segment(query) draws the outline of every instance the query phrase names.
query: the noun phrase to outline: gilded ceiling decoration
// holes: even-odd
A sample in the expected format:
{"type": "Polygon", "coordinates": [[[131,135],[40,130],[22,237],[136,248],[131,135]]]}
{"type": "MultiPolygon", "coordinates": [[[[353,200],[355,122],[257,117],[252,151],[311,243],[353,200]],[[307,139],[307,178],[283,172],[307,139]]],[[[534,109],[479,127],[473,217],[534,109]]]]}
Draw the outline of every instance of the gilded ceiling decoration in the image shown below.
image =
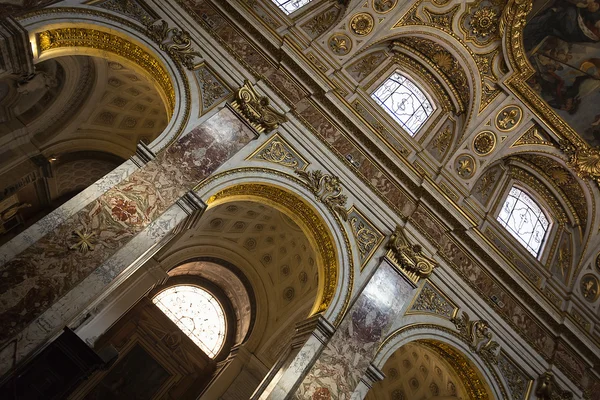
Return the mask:
{"type": "Polygon", "coordinates": [[[310,163],[305,159],[286,141],[277,133],[276,133],[269,138],[269,139],[252,154],[247,159],[259,160],[281,165],[293,169],[304,170],[310,163]]]}
{"type": "Polygon", "coordinates": [[[356,207],[352,206],[348,213],[348,218],[359,252],[359,258],[361,262],[361,267],[364,267],[376,250],[377,250],[384,239],[384,234],[377,229],[356,207]]]}
{"type": "Polygon", "coordinates": [[[374,19],[370,14],[366,13],[359,13],[353,17],[350,21],[350,30],[355,34],[359,36],[365,36],[369,34],[373,31],[374,25],[374,19]]]}
{"type": "Polygon", "coordinates": [[[528,145],[537,145],[550,146],[554,147],[557,145],[554,141],[545,131],[535,124],[534,124],[510,147],[514,147],[528,145]]]}
{"type": "Polygon", "coordinates": [[[104,32],[90,29],[78,28],[60,28],[43,32],[38,35],[39,48],[42,53],[52,49],[68,47],[78,47],[91,48],[110,52],[124,58],[141,67],[148,73],[161,89],[168,103],[169,116],[173,113],[175,102],[175,92],[169,75],[162,64],[150,54],[137,45],[124,39],[119,36],[104,32]]]}
{"type": "Polygon", "coordinates": [[[330,29],[337,19],[341,11],[340,7],[334,4],[332,7],[321,13],[313,17],[307,22],[302,25],[302,29],[308,34],[311,39],[315,39],[330,29]]]}
{"type": "Polygon", "coordinates": [[[461,19],[461,28],[466,34],[466,39],[475,42],[477,46],[486,46],[491,42],[499,39],[499,26],[500,16],[506,3],[505,0],[479,0],[467,4],[466,10],[461,19]]]}
{"type": "Polygon", "coordinates": [[[376,12],[384,14],[387,13],[393,9],[397,4],[398,0],[373,0],[373,8],[376,12]]]}
{"type": "Polygon", "coordinates": [[[464,153],[458,156],[454,162],[454,166],[455,170],[459,177],[463,179],[467,180],[474,176],[477,169],[477,164],[474,158],[469,154],[464,153]]]}
{"type": "Polygon", "coordinates": [[[235,99],[230,105],[243,116],[258,133],[269,132],[276,128],[282,123],[287,121],[287,117],[270,106],[268,98],[259,94],[248,80],[245,80],[243,86],[235,92],[235,99]]]}
{"type": "Polygon", "coordinates": [[[598,278],[592,274],[587,274],[582,277],[580,285],[580,289],[582,293],[584,298],[589,302],[595,302],[600,295],[600,286],[598,278]]]}
{"type": "Polygon", "coordinates": [[[496,116],[495,120],[495,124],[496,128],[503,132],[511,131],[517,127],[520,123],[523,116],[523,111],[519,106],[513,105],[509,105],[500,110],[496,116]]]}
{"type": "Polygon", "coordinates": [[[151,8],[146,6],[145,3],[134,0],[102,0],[91,3],[95,6],[118,13],[138,21],[146,26],[151,24],[157,20],[157,15],[151,8]]]}
{"type": "Polygon", "coordinates": [[[484,156],[489,154],[495,149],[497,141],[496,136],[493,132],[489,131],[483,131],[478,134],[473,140],[473,148],[479,156],[484,156]]]}
{"type": "Polygon", "coordinates": [[[211,109],[233,93],[226,83],[222,80],[219,77],[209,66],[203,63],[194,68],[194,75],[200,88],[201,98],[202,96],[202,108],[201,112],[205,113],[211,109]]]}
{"type": "Polygon", "coordinates": [[[328,45],[331,51],[335,54],[339,56],[343,56],[348,54],[352,48],[352,41],[347,35],[343,34],[336,34],[330,37],[328,41],[328,45]]]}
{"type": "Polygon", "coordinates": [[[424,284],[409,310],[406,313],[406,315],[421,314],[432,314],[449,320],[454,317],[459,308],[444,294],[428,280],[424,284]]]}

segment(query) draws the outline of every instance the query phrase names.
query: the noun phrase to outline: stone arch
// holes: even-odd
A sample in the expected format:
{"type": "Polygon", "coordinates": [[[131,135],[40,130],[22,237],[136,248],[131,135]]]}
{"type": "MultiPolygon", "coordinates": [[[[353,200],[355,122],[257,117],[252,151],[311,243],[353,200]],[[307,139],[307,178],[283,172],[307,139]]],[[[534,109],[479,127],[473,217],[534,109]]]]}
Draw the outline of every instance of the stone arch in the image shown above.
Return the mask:
{"type": "Polygon", "coordinates": [[[376,355],[372,364],[380,370],[393,353],[406,344],[421,342],[435,348],[444,349],[462,365],[465,375],[460,376],[470,394],[469,398],[480,399],[487,397],[476,397],[483,391],[490,399],[498,399],[507,398],[505,390],[500,379],[492,367],[476,354],[472,352],[467,344],[452,330],[444,326],[427,323],[417,323],[404,326],[390,333],[379,347],[376,355]],[[465,382],[468,378],[472,382],[465,382]]]}
{"type": "Polygon", "coordinates": [[[103,58],[113,58],[145,75],[160,88],[159,92],[168,106],[170,119],[166,128],[149,146],[155,152],[168,146],[183,132],[189,118],[192,101],[188,78],[181,65],[165,52],[159,49],[159,45],[151,40],[140,27],[124,19],[95,10],[80,8],[57,8],[40,10],[24,16],[19,21],[30,34],[30,39],[34,47],[34,63],[66,55],[88,55],[103,58]]]}
{"type": "Polygon", "coordinates": [[[317,263],[320,279],[317,299],[310,314],[322,313],[324,317],[336,324],[340,322],[343,315],[348,306],[353,288],[355,267],[348,237],[338,217],[324,205],[314,200],[314,196],[302,182],[293,176],[277,171],[264,168],[242,168],[218,174],[205,181],[197,191],[200,196],[208,199],[209,208],[231,201],[243,199],[264,202],[285,214],[298,224],[319,254],[320,259],[317,263]]]}

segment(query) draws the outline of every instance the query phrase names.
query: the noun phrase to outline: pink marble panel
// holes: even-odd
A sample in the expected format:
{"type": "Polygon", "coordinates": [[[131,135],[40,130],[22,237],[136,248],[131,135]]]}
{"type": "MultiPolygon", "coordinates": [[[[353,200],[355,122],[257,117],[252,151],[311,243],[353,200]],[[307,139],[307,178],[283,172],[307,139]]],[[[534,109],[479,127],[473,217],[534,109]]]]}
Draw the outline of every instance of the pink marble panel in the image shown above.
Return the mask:
{"type": "Polygon", "coordinates": [[[413,284],[408,281],[384,260],[348,312],[337,330],[301,384],[296,394],[296,398],[325,400],[330,399],[349,399],[371,362],[380,343],[387,335],[393,323],[400,315],[405,304],[411,299],[415,292],[413,284]]]}
{"type": "MultiPolygon", "coordinates": [[[[207,177],[251,140],[255,137],[255,133],[237,118],[230,110],[225,108],[201,125],[190,132],[168,149],[159,153],[155,159],[98,198],[34,244],[0,267],[0,327],[0,344],[7,341],[74,287],[163,213],[196,184],[207,177]],[[73,234],[74,230],[92,234],[93,251],[83,253],[70,248],[78,239],[73,234]]],[[[145,249],[139,249],[141,255],[145,249]]]]}

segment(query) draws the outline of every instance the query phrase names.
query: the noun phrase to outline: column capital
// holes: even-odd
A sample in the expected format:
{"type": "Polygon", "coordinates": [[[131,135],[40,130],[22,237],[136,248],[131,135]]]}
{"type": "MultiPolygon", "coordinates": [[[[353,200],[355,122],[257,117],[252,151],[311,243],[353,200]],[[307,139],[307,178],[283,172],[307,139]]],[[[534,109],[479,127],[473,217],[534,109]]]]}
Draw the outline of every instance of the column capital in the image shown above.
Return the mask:
{"type": "Polygon", "coordinates": [[[335,331],[335,327],[326,319],[320,314],[318,314],[296,324],[296,332],[292,339],[292,348],[296,348],[302,346],[307,340],[308,336],[312,335],[323,344],[326,344],[333,335],[335,331]]]}
{"type": "Polygon", "coordinates": [[[410,279],[416,285],[421,278],[425,279],[429,277],[438,264],[435,261],[424,254],[420,245],[411,243],[404,233],[404,229],[398,226],[392,234],[386,246],[388,250],[385,256],[396,269],[410,279]]]}
{"type": "Polygon", "coordinates": [[[135,154],[130,158],[137,166],[141,168],[149,162],[155,159],[156,155],[150,148],[147,144],[141,141],[137,144],[135,154]]]}

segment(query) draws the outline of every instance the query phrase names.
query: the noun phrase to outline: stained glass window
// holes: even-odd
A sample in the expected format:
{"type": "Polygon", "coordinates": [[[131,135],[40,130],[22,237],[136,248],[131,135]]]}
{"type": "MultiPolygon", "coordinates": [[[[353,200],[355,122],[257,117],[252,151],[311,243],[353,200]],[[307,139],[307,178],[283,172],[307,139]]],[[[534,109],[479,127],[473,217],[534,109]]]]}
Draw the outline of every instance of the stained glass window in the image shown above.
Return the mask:
{"type": "Polygon", "coordinates": [[[497,220],[532,254],[537,257],[544,242],[550,224],[545,212],[532,198],[523,191],[513,186],[498,216],[497,220]]]}
{"type": "Polygon", "coordinates": [[[180,285],[171,287],[161,292],[153,298],[153,303],[167,316],[197,345],[208,355],[213,358],[218,354],[225,340],[226,322],[223,309],[217,299],[204,289],[189,285],[180,285]]]}
{"type": "Polygon", "coordinates": [[[277,4],[279,8],[285,12],[286,14],[290,14],[296,10],[309,3],[312,0],[273,0],[275,4],[277,4]]]}
{"type": "Polygon", "coordinates": [[[371,97],[389,114],[407,131],[414,136],[432,113],[434,109],[432,105],[423,92],[416,84],[406,77],[395,71],[377,90],[372,93],[371,97]]]}

